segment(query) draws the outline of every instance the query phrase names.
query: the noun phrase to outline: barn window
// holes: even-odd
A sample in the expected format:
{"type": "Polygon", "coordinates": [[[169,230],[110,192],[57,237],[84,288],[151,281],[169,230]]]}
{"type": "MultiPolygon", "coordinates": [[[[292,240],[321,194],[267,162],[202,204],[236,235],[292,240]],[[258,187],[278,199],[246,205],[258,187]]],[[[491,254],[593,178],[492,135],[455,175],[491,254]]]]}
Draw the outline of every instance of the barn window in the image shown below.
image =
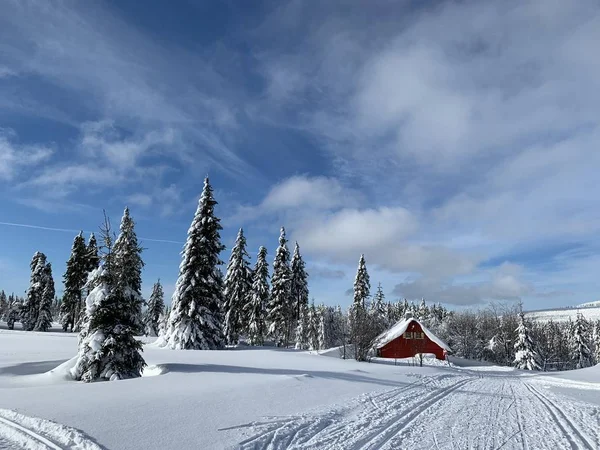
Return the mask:
{"type": "Polygon", "coordinates": [[[424,332],[405,332],[404,334],[404,338],[407,339],[411,340],[412,339],[418,339],[420,340],[425,339],[425,335],[424,332]]]}

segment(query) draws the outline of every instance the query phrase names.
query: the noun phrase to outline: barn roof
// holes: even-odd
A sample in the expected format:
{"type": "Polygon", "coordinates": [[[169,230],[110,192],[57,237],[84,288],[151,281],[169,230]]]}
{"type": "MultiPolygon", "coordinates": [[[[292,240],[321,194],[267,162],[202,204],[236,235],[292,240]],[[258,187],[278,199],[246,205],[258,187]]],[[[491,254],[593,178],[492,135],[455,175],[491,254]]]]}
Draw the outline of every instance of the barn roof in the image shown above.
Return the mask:
{"type": "Polygon", "coordinates": [[[410,317],[412,318],[405,318],[399,321],[388,330],[383,333],[376,338],[376,348],[381,348],[400,336],[404,334],[410,323],[414,321],[419,324],[423,331],[429,339],[443,349],[449,351],[451,350],[449,346],[436,336],[419,321],[417,319],[410,317]]]}

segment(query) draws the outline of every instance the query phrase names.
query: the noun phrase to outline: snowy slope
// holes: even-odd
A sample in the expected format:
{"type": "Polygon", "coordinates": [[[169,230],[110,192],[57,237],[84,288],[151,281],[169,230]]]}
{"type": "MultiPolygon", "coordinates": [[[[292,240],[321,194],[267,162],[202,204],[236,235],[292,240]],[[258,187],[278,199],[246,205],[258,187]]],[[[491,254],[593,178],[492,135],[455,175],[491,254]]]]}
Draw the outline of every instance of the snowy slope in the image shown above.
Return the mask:
{"type": "Polygon", "coordinates": [[[579,308],[599,307],[600,307],[600,300],[597,301],[589,302],[578,305],[579,308]]]}
{"type": "Polygon", "coordinates": [[[587,319],[593,321],[600,320],[600,306],[598,307],[589,307],[569,308],[548,310],[530,311],[525,314],[528,318],[537,321],[543,321],[543,322],[551,320],[555,322],[559,322],[568,321],[570,318],[573,322],[576,318],[578,313],[582,314],[587,319]]]}
{"type": "Polygon", "coordinates": [[[219,351],[170,351],[146,345],[144,355],[151,366],[142,379],[88,384],[72,382],[65,378],[69,360],[76,352],[76,336],[62,333],[28,333],[0,330],[0,448],[32,448],[111,449],[219,449],[226,448],[257,449],[312,449],[527,448],[531,449],[598,448],[600,398],[579,393],[596,392],[589,389],[598,378],[598,370],[576,371],[550,377],[490,366],[478,366],[468,361],[454,360],[455,364],[469,367],[416,367],[408,365],[373,364],[339,360],[334,351],[324,352],[331,357],[303,352],[268,349],[243,349],[219,351]],[[582,380],[568,379],[578,373],[582,380]]]}

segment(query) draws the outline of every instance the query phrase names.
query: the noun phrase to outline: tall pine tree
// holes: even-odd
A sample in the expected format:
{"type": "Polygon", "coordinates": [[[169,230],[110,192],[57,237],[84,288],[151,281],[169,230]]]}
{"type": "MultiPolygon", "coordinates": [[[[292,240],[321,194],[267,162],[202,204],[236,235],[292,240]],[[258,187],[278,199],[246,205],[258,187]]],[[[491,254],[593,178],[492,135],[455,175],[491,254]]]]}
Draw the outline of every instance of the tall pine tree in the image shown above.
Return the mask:
{"type": "Polygon", "coordinates": [[[116,262],[109,221],[105,217],[105,224],[103,229],[104,253],[101,259],[101,266],[91,274],[87,287],[91,290],[86,299],[85,321],[82,326],[79,338],[79,348],[76,362],[70,374],[77,380],[88,382],[101,379],[116,380],[140,377],[146,364],[141,354],[143,345],[135,337],[138,325],[133,305],[142,300],[135,297],[135,286],[130,286],[123,283],[124,278],[119,272],[120,268],[116,262]]]}
{"type": "Polygon", "coordinates": [[[61,305],[61,321],[64,332],[68,330],[73,331],[81,310],[81,306],[83,302],[83,289],[86,283],[89,270],[88,250],[85,244],[85,240],[81,231],[74,239],[71,252],[63,279],[65,288],[61,305]]]}
{"type": "Polygon", "coordinates": [[[286,346],[289,341],[289,329],[292,317],[291,286],[290,254],[288,249],[285,228],[282,227],[280,231],[279,243],[273,265],[272,287],[270,299],[267,308],[267,320],[269,324],[268,333],[279,347],[282,345],[286,346]]]}
{"type": "Polygon", "coordinates": [[[214,213],[214,208],[217,203],[213,195],[213,190],[207,177],[204,182],[204,187],[195,216],[189,229],[175,291],[172,300],[172,308],[169,319],[169,326],[164,338],[164,344],[174,349],[219,349],[225,344],[222,329],[223,320],[221,310],[223,301],[222,294],[223,283],[221,271],[217,268],[222,262],[218,256],[225,247],[221,244],[219,231],[223,228],[214,213]]]}
{"type": "Polygon", "coordinates": [[[34,330],[37,331],[47,331],[51,328],[52,322],[52,307],[55,295],[55,286],[52,273],[52,267],[50,263],[47,263],[43,270],[43,277],[42,281],[43,285],[38,316],[34,330]]]}
{"type": "Polygon", "coordinates": [[[151,295],[148,302],[144,320],[145,330],[145,335],[155,336],[159,336],[159,327],[161,318],[164,314],[165,309],[163,289],[159,279],[154,285],[151,295]]]}
{"type": "Polygon", "coordinates": [[[250,345],[263,345],[266,332],[266,307],[269,297],[269,285],[268,281],[269,275],[267,258],[267,249],[261,245],[259,250],[255,266],[253,272],[253,277],[249,302],[246,305],[246,315],[248,319],[248,338],[250,345]]]}
{"type": "Polygon", "coordinates": [[[228,344],[232,345],[236,345],[239,339],[239,335],[247,328],[247,323],[245,309],[250,297],[252,284],[252,275],[250,267],[249,256],[246,249],[246,239],[243,233],[243,229],[240,228],[231,255],[227,268],[227,272],[224,282],[225,290],[224,295],[225,299],[224,308],[225,315],[224,332],[228,344]]]}
{"type": "Polygon", "coordinates": [[[291,264],[291,296],[293,300],[294,314],[293,318],[295,322],[299,319],[301,310],[303,306],[307,306],[309,298],[308,281],[307,282],[308,275],[305,269],[305,264],[302,257],[298,243],[296,241],[291,264]]]}
{"type": "Polygon", "coordinates": [[[144,333],[144,329],[142,311],[143,301],[141,289],[142,281],[141,274],[144,264],[141,255],[143,248],[139,245],[135,229],[135,223],[131,217],[129,208],[125,208],[120,227],[120,232],[113,249],[114,257],[115,272],[117,276],[117,281],[128,299],[125,305],[129,309],[128,313],[135,317],[136,327],[136,333],[140,335],[144,333]]]}
{"type": "Polygon", "coordinates": [[[355,359],[361,361],[366,359],[367,354],[371,339],[377,334],[372,328],[366,308],[366,302],[370,295],[370,279],[367,270],[364,255],[361,255],[354,284],[353,304],[351,306],[349,313],[351,343],[354,347],[355,359]]]}
{"type": "Polygon", "coordinates": [[[42,304],[43,292],[45,285],[44,281],[46,262],[46,256],[40,252],[36,252],[34,255],[30,264],[31,271],[30,284],[25,301],[21,309],[21,321],[25,330],[30,331],[34,329],[37,323],[41,304],[42,304]]]}
{"type": "Polygon", "coordinates": [[[94,233],[91,233],[90,236],[87,247],[87,252],[86,256],[87,262],[87,273],[91,272],[99,267],[100,261],[97,242],[96,238],[94,233]]]}

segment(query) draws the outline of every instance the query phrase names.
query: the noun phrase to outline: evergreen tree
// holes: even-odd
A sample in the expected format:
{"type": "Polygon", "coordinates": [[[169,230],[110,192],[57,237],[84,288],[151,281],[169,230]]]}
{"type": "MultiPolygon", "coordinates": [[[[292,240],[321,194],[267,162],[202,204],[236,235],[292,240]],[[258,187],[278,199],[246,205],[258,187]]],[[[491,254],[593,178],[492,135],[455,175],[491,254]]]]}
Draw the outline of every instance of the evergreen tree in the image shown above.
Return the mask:
{"type": "Polygon", "coordinates": [[[82,231],[74,239],[63,280],[65,288],[61,308],[61,321],[64,332],[68,330],[73,331],[77,320],[82,309],[83,296],[82,292],[87,280],[89,266],[88,253],[82,231]]]}
{"type": "Polygon", "coordinates": [[[141,274],[144,264],[141,255],[143,248],[139,245],[135,229],[135,223],[131,217],[129,208],[125,208],[120,227],[120,232],[113,249],[114,257],[115,273],[117,277],[117,282],[128,299],[124,306],[129,311],[126,313],[131,315],[135,318],[136,328],[135,332],[139,335],[144,334],[144,328],[142,312],[143,301],[141,289],[142,281],[141,274]]]}
{"type": "Polygon", "coordinates": [[[361,255],[358,268],[357,273],[354,284],[354,288],[353,301],[354,305],[359,305],[363,308],[367,307],[366,306],[366,302],[370,295],[370,279],[367,271],[365,262],[364,255],[361,255]]]}
{"type": "Polygon", "coordinates": [[[99,253],[96,238],[94,233],[91,233],[90,236],[87,247],[86,257],[87,261],[87,271],[88,273],[93,271],[99,267],[100,261],[99,253]]]}
{"type": "Polygon", "coordinates": [[[366,359],[371,341],[378,333],[373,329],[371,321],[366,309],[366,302],[370,294],[370,281],[365,262],[364,255],[361,255],[357,272],[354,284],[354,290],[353,303],[349,311],[350,333],[351,343],[354,345],[355,359],[362,361],[366,359]]]}
{"type": "Polygon", "coordinates": [[[235,345],[238,343],[240,334],[247,329],[246,311],[246,306],[249,301],[252,285],[252,275],[250,267],[249,256],[246,249],[246,241],[242,228],[240,228],[231,255],[227,268],[227,272],[224,282],[225,290],[224,294],[225,300],[224,308],[225,314],[224,334],[229,345],[235,345]]]}
{"type": "Polygon", "coordinates": [[[268,334],[273,338],[277,345],[282,345],[286,346],[289,341],[289,328],[291,324],[291,280],[290,257],[286,238],[285,229],[282,227],[280,231],[279,246],[277,249],[273,267],[272,286],[271,295],[267,307],[267,320],[269,324],[268,334]]]}
{"type": "Polygon", "coordinates": [[[534,342],[531,337],[529,327],[525,320],[523,312],[521,312],[519,316],[519,325],[516,331],[517,335],[517,339],[514,346],[515,354],[514,364],[517,369],[530,370],[541,370],[539,359],[539,355],[535,348],[534,342]]]}
{"type": "Polygon", "coordinates": [[[6,318],[7,326],[9,330],[13,330],[15,322],[19,320],[22,314],[22,303],[13,296],[13,300],[9,302],[8,313],[7,311],[6,318]]]}
{"type": "Polygon", "coordinates": [[[159,329],[161,318],[164,314],[165,310],[164,297],[163,289],[159,279],[154,285],[153,288],[152,293],[148,302],[147,308],[144,319],[145,331],[145,335],[155,336],[159,336],[159,329]]]}
{"type": "Polygon", "coordinates": [[[266,326],[265,322],[266,316],[266,306],[269,299],[269,286],[268,281],[269,275],[268,271],[267,252],[266,248],[261,246],[259,250],[255,266],[253,272],[253,282],[252,282],[250,299],[246,306],[246,313],[248,320],[248,338],[250,345],[263,345],[266,331],[266,326]]]}
{"type": "Polygon", "coordinates": [[[429,317],[430,313],[430,311],[426,303],[424,298],[422,298],[421,302],[417,311],[417,317],[422,321],[427,321],[429,317]]]}
{"type": "Polygon", "coordinates": [[[376,325],[380,332],[382,332],[389,327],[390,323],[388,317],[387,306],[385,302],[385,296],[382,289],[381,283],[379,283],[376,293],[371,304],[370,313],[372,317],[374,324],[376,325]]]}
{"type": "Polygon", "coordinates": [[[310,348],[309,337],[309,309],[307,305],[303,304],[301,306],[296,333],[296,339],[295,348],[299,350],[306,350],[310,348]]]}
{"type": "Polygon", "coordinates": [[[9,306],[7,297],[3,289],[0,293],[0,319],[4,317],[8,312],[8,310],[9,306]]]}
{"type": "Polygon", "coordinates": [[[217,203],[213,195],[213,190],[207,177],[204,182],[204,187],[195,216],[189,229],[175,291],[172,300],[172,308],[169,319],[169,326],[163,343],[173,349],[217,349],[224,346],[223,321],[221,310],[223,301],[222,295],[223,287],[222,275],[218,267],[222,262],[218,256],[225,247],[221,244],[219,231],[223,228],[214,213],[214,208],[217,203]]]}
{"type": "Polygon", "coordinates": [[[589,324],[582,314],[578,314],[573,327],[574,350],[575,350],[574,356],[575,368],[579,369],[592,366],[592,355],[589,344],[589,324]]]}
{"type": "Polygon", "coordinates": [[[319,320],[318,313],[313,300],[308,310],[308,334],[309,350],[319,350],[319,320]]]}
{"type": "Polygon", "coordinates": [[[594,345],[594,358],[595,364],[600,364],[600,320],[596,320],[594,327],[593,337],[594,345]]]}
{"type": "Polygon", "coordinates": [[[291,283],[290,287],[291,291],[291,296],[294,303],[294,313],[293,320],[299,320],[301,310],[303,306],[308,306],[308,301],[309,293],[307,280],[308,276],[305,269],[305,264],[302,257],[298,243],[296,241],[291,264],[291,283]]]}
{"type": "Polygon", "coordinates": [[[43,285],[40,305],[36,324],[34,330],[37,331],[48,331],[52,325],[52,306],[55,295],[55,287],[52,272],[52,267],[50,263],[48,263],[44,266],[42,282],[43,285]]]}
{"type": "Polygon", "coordinates": [[[164,336],[167,330],[168,326],[168,320],[170,311],[168,307],[165,307],[161,313],[159,317],[158,333],[158,337],[161,338],[164,336]]]}
{"type": "Polygon", "coordinates": [[[109,222],[106,218],[103,230],[104,251],[100,267],[92,273],[86,286],[91,290],[86,299],[85,321],[82,327],[79,338],[79,348],[76,362],[71,373],[76,380],[89,382],[101,379],[112,380],[140,377],[146,364],[142,356],[142,343],[135,338],[137,327],[137,319],[131,306],[133,302],[140,302],[140,297],[136,295],[135,287],[123,284],[123,277],[117,264],[112,241],[109,222]]]}
{"type": "Polygon", "coordinates": [[[324,305],[320,305],[317,310],[318,324],[318,349],[323,350],[327,348],[327,335],[326,324],[327,310],[324,305]]]}
{"type": "Polygon", "coordinates": [[[43,292],[45,286],[44,279],[44,275],[46,263],[46,256],[40,252],[36,252],[33,257],[30,266],[31,270],[30,285],[28,290],[26,299],[21,309],[21,321],[25,330],[30,331],[35,328],[39,314],[43,292]]]}

